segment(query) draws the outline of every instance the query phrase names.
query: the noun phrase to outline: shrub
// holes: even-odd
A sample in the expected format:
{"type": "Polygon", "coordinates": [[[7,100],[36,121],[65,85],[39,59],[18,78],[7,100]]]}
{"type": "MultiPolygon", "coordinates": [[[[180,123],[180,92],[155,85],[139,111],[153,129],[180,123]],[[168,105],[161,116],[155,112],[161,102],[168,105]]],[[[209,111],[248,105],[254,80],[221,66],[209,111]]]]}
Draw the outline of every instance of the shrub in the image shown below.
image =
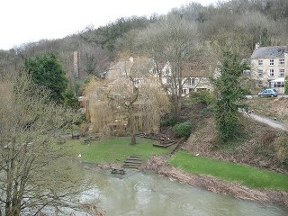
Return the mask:
{"type": "Polygon", "coordinates": [[[177,137],[184,137],[188,138],[189,137],[191,133],[192,127],[191,123],[187,121],[187,122],[180,123],[176,124],[173,128],[173,131],[177,137]]]}
{"type": "Polygon", "coordinates": [[[161,120],[160,124],[162,127],[169,126],[173,126],[177,124],[177,120],[174,116],[170,115],[166,115],[168,116],[165,116],[165,118],[161,120]]]}
{"type": "Polygon", "coordinates": [[[206,118],[204,117],[209,117],[213,114],[213,110],[212,107],[205,107],[207,108],[203,108],[200,112],[200,116],[206,118]]]}
{"type": "Polygon", "coordinates": [[[191,93],[191,97],[193,101],[197,103],[201,103],[205,105],[211,105],[214,101],[214,96],[210,93],[212,92],[206,91],[198,91],[200,92],[195,92],[191,93]]]}

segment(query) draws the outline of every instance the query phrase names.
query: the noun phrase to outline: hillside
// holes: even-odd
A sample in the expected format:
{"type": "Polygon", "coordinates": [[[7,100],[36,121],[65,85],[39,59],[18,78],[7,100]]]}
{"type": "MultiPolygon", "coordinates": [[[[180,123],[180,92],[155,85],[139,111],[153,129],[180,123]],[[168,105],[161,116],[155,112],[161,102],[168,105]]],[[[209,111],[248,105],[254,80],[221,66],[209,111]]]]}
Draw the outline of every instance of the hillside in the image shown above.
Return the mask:
{"type": "Polygon", "coordinates": [[[203,104],[196,103],[192,101],[192,106],[190,101],[189,109],[186,107],[184,108],[185,118],[187,118],[193,123],[193,129],[191,135],[181,148],[192,154],[215,159],[248,165],[271,170],[283,173],[288,173],[288,152],[287,145],[288,137],[286,132],[276,130],[266,125],[256,122],[251,119],[239,115],[240,121],[240,125],[238,128],[237,138],[232,141],[225,143],[226,144],[221,143],[217,137],[217,131],[213,116],[211,112],[211,106],[210,108],[203,104]]]}
{"type": "Polygon", "coordinates": [[[249,102],[248,103],[251,108],[250,108],[254,113],[271,118],[272,119],[278,119],[276,120],[282,122],[287,125],[288,125],[288,98],[275,98],[277,99],[271,98],[256,98],[252,100],[247,101],[249,102]]]}
{"type": "Polygon", "coordinates": [[[135,55],[147,55],[142,45],[139,47],[139,38],[148,34],[153,34],[154,30],[149,32],[145,31],[167,19],[175,19],[180,17],[182,21],[195,25],[197,32],[194,45],[197,45],[197,54],[187,58],[192,61],[198,61],[204,59],[207,64],[214,61],[212,61],[214,45],[219,46],[229,44],[235,47],[241,54],[245,58],[250,57],[256,43],[260,42],[262,46],[279,45],[284,45],[288,43],[287,35],[288,31],[288,2],[285,0],[232,0],[225,3],[220,2],[215,6],[203,6],[194,2],[180,8],[176,8],[172,10],[165,16],[159,16],[155,15],[149,18],[143,17],[138,17],[120,18],[114,22],[98,28],[86,28],[82,32],[68,36],[62,39],[52,40],[42,40],[38,42],[24,44],[8,51],[0,51],[0,74],[3,74],[20,70],[23,62],[26,59],[42,53],[53,52],[59,56],[67,74],[73,84],[75,78],[72,73],[73,69],[73,52],[77,50],[80,54],[80,70],[82,74],[81,80],[92,74],[96,75],[108,69],[111,62],[116,59],[124,53],[126,56],[135,55]]]}

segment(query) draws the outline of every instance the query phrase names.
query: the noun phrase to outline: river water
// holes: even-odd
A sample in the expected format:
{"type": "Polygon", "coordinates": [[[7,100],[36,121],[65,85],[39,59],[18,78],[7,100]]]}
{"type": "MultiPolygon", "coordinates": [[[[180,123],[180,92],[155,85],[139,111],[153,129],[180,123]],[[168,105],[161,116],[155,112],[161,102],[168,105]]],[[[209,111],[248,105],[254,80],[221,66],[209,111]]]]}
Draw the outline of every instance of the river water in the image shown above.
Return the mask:
{"type": "Polygon", "coordinates": [[[82,193],[79,198],[81,202],[94,203],[103,210],[107,216],[197,216],[288,216],[288,210],[283,208],[265,204],[260,204],[256,202],[246,201],[235,199],[231,197],[217,194],[176,182],[171,181],[167,178],[152,174],[146,174],[135,171],[129,171],[123,176],[112,175],[107,171],[101,171],[89,168],[87,171],[87,177],[91,180],[92,189],[82,193]]]}

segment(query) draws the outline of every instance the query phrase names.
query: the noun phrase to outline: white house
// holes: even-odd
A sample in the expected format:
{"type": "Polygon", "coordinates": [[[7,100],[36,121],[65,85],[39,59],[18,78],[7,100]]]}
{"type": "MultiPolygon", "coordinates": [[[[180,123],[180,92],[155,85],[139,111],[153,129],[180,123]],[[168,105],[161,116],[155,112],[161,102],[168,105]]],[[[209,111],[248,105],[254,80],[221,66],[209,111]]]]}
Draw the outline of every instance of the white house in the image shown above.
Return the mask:
{"type": "Polygon", "coordinates": [[[213,87],[210,80],[209,74],[203,64],[199,63],[187,63],[182,66],[182,73],[183,95],[187,95],[192,92],[205,91],[212,91],[213,87]]]}
{"type": "Polygon", "coordinates": [[[284,94],[285,84],[285,78],[288,74],[288,46],[281,46],[261,47],[257,43],[255,49],[251,57],[251,75],[252,79],[257,80],[259,87],[271,87],[276,89],[279,93],[284,94]]]}
{"type": "MultiPolygon", "coordinates": [[[[209,74],[203,64],[198,62],[194,62],[192,63],[185,63],[181,65],[181,80],[182,90],[181,95],[184,96],[189,96],[190,93],[204,90],[209,91],[213,90],[213,87],[210,81],[209,74]]],[[[172,70],[169,61],[168,63],[159,65],[161,72],[162,83],[167,87],[169,91],[177,91],[178,88],[179,90],[179,86],[172,86],[178,84],[178,82],[172,82],[173,77],[173,74],[171,70],[172,70]]]]}

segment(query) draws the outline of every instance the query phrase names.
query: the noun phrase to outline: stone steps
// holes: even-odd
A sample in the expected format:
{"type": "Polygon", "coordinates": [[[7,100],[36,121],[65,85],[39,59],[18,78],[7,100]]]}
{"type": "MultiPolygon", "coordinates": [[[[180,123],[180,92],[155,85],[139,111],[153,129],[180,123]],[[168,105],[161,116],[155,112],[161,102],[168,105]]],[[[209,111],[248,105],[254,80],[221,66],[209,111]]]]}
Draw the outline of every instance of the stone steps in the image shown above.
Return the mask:
{"type": "Polygon", "coordinates": [[[143,161],[139,155],[133,155],[129,156],[124,162],[123,167],[124,168],[139,169],[143,162],[143,161]]]}

